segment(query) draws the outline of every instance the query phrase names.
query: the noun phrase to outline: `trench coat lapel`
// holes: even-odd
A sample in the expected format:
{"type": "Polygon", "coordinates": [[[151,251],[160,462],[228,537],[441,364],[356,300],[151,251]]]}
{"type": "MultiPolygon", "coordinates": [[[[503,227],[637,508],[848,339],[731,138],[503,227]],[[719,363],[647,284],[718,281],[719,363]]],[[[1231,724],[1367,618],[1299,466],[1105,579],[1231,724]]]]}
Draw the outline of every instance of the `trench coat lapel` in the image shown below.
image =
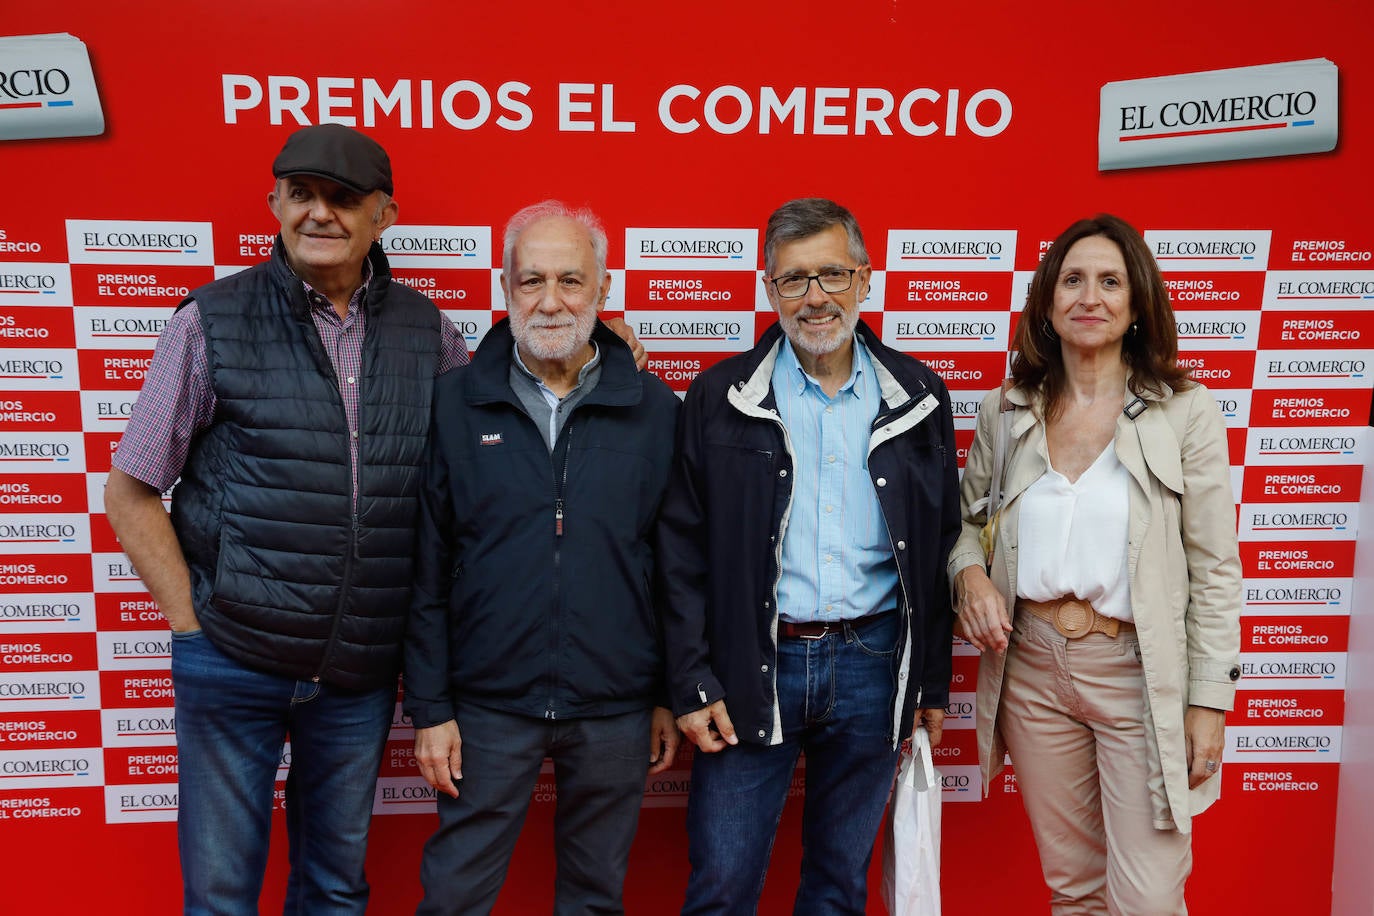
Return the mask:
{"type": "MultiPolygon", "coordinates": [[[[1135,483],[1130,492],[1128,571],[1133,596],[1137,595],[1137,574],[1140,553],[1146,541],[1146,534],[1155,516],[1154,506],[1165,488],[1181,495],[1183,491],[1183,478],[1178,438],[1167,418],[1161,401],[1147,401],[1147,408],[1132,419],[1123,412],[1118,418],[1115,439],[1116,455],[1135,483]],[[1151,478],[1159,482],[1158,486],[1151,483],[1151,478]]],[[[1140,619],[1148,616],[1136,611],[1137,626],[1150,626],[1149,621],[1140,619]]],[[[1137,607],[1141,604],[1133,599],[1132,604],[1137,607]]]]}
{"type": "Polygon", "coordinates": [[[1146,409],[1133,420],[1124,413],[1117,419],[1116,450],[1119,459],[1145,493],[1150,491],[1149,479],[1151,475],[1176,494],[1182,494],[1184,486],[1181,459],[1181,444],[1159,401],[1148,401],[1146,409]]]}
{"type": "Polygon", "coordinates": [[[1038,422],[1023,392],[1019,389],[1012,389],[1007,398],[1017,407],[1010,426],[1002,491],[1002,505],[1008,505],[1028,487],[1041,477],[1048,468],[1048,459],[1044,425],[1038,422]]]}

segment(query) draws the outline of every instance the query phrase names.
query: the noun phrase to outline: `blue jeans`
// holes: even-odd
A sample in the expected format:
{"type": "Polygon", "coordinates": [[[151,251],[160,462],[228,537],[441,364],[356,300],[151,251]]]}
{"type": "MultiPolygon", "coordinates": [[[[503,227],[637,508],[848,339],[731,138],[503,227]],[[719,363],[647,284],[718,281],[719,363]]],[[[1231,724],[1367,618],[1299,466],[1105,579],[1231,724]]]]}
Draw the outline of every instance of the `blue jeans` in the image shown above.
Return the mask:
{"type": "Polygon", "coordinates": [[[896,693],[895,652],[901,618],[895,614],[857,630],[848,625],[819,639],[779,639],[777,662],[777,681],[783,741],[769,747],[743,742],[713,754],[695,753],[687,816],[691,872],[682,914],[753,914],[764,882],[776,830],[799,754],[806,753],[801,872],[794,914],[864,914],[866,903],[868,866],[899,756],[891,741],[891,715],[896,693]]]}
{"type": "Polygon", "coordinates": [[[417,916],[478,916],[490,913],[502,886],[545,756],[553,760],[557,801],[554,825],[556,868],[553,914],[623,914],[622,892],[631,847],[636,832],[649,762],[650,709],[594,718],[547,720],[512,714],[460,701],[455,712],[462,740],[462,777],[459,798],[438,794],[438,828],[425,845],[420,871],[425,894],[417,916]]]}
{"type": "Polygon", "coordinates": [[[285,739],[290,735],[292,757],[285,796],[290,868],[284,911],[288,914],[363,914],[368,898],[364,861],[376,779],[395,704],[395,687],[356,692],[252,670],[222,654],[201,632],[173,636],[172,661],[179,768],[178,842],[184,886],[184,913],[256,916],[268,853],[275,781],[285,739]]]}

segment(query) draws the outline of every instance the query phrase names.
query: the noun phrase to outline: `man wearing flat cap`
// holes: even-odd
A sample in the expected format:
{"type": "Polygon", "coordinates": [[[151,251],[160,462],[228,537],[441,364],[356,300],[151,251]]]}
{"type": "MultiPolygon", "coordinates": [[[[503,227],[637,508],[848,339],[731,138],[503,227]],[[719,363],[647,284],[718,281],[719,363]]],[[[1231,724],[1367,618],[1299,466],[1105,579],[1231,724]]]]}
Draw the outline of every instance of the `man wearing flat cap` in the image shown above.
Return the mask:
{"type": "Polygon", "coordinates": [[[294,913],[364,913],[368,892],[363,865],[376,776],[392,716],[411,576],[419,465],[424,456],[434,376],[469,360],[463,339],[426,297],[392,280],[379,240],[398,214],[388,156],[374,140],[345,126],[320,124],[293,132],[274,163],[268,204],[281,226],[269,261],[195,290],[166,325],[113,464],[104,496],[110,523],[171,627],[179,771],[178,836],[187,913],[257,914],[283,742],[290,734],[291,754],[285,801],[291,863],[285,910],[294,913]],[[170,518],[160,498],[175,483],[170,518]]]}

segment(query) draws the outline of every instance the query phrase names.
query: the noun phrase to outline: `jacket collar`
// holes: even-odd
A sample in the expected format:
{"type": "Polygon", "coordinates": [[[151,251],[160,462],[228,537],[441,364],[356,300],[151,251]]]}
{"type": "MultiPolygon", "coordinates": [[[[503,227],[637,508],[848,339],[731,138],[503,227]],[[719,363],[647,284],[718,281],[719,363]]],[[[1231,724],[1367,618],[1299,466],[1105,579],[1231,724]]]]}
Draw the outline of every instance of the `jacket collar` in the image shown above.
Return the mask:
{"type": "MultiPolygon", "coordinates": [[[[273,280],[285,294],[295,317],[304,320],[309,320],[309,304],[304,292],[302,281],[291,268],[286,258],[281,233],[275,237],[269,268],[273,280]]],[[[379,242],[373,242],[366,257],[372,268],[372,276],[363,298],[363,307],[370,314],[375,313],[385,298],[384,294],[392,279],[389,262],[379,242]]]]}
{"type": "MultiPolygon", "coordinates": [[[[941,402],[912,368],[921,366],[885,346],[864,322],[856,324],[856,333],[868,351],[883,403],[872,423],[868,452],[887,441],[903,434],[937,410],[941,402]]],[[[771,379],[783,338],[780,325],[775,324],[763,336],[741,365],[739,374],[726,393],[726,400],[744,415],[780,424],[771,379]]]]}
{"type": "MultiPolygon", "coordinates": [[[[856,325],[856,335],[868,350],[885,410],[894,410],[929,393],[926,384],[911,371],[911,364],[885,345],[861,319],[856,325]]],[[[771,378],[783,337],[781,325],[775,322],[763,335],[753,349],[749,351],[731,387],[731,400],[767,410],[776,405],[771,386],[771,378]]]]}
{"type": "MultiPolygon", "coordinates": [[[[510,403],[520,407],[520,401],[510,386],[509,379],[514,341],[510,328],[510,320],[506,318],[494,325],[479,345],[467,370],[469,381],[466,397],[468,404],[510,403]]],[[[586,394],[579,405],[596,404],[617,407],[628,407],[639,403],[643,397],[642,382],[630,351],[623,341],[599,320],[594,325],[591,339],[596,342],[601,354],[600,380],[594,389],[586,394]]]]}

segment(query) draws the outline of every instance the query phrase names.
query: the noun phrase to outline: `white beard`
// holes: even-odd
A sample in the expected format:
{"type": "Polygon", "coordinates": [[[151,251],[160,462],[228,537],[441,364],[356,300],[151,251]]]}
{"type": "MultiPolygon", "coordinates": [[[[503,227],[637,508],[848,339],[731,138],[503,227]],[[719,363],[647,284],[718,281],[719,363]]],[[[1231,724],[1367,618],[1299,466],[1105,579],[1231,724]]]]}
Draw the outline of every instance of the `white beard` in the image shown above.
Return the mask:
{"type": "Polygon", "coordinates": [[[805,308],[789,318],[779,315],[779,322],[792,346],[815,356],[824,356],[841,348],[853,335],[859,317],[857,308],[847,312],[832,302],[817,308],[805,308]],[[821,330],[801,319],[833,314],[840,319],[821,330]]]}
{"type": "Polygon", "coordinates": [[[553,318],[535,314],[520,316],[514,313],[510,316],[512,333],[518,346],[537,360],[560,361],[570,359],[589,341],[596,321],[596,311],[590,308],[579,315],[569,313],[553,318]]]}

